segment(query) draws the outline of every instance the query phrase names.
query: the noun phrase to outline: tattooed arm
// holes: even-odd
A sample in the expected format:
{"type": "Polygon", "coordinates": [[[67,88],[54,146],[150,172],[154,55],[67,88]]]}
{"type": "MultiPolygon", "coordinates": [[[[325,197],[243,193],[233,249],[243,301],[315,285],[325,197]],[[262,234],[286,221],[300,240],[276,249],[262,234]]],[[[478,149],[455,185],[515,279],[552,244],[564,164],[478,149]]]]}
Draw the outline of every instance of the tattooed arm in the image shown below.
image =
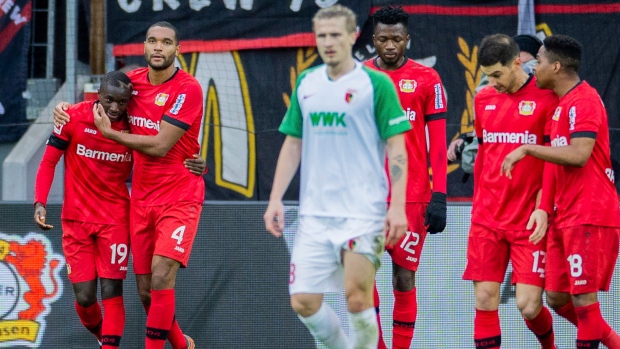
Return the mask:
{"type": "Polygon", "coordinates": [[[391,202],[386,217],[386,246],[392,246],[398,242],[406,232],[407,228],[407,220],[405,212],[406,193],[408,160],[403,134],[399,134],[391,137],[387,141],[387,148],[388,166],[391,183],[391,202]]]}

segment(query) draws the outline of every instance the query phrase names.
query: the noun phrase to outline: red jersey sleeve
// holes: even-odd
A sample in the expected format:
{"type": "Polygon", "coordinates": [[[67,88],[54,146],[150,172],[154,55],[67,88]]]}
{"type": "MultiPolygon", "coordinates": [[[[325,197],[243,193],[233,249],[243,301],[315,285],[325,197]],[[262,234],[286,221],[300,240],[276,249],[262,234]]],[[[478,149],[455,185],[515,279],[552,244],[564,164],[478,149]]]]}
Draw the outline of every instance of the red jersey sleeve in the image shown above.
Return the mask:
{"type": "Polygon", "coordinates": [[[593,99],[579,98],[574,101],[568,110],[569,126],[569,130],[571,134],[571,138],[577,134],[586,133],[597,133],[601,126],[604,118],[604,114],[602,111],[602,103],[599,98],[598,100],[593,99]]]}
{"type": "Polygon", "coordinates": [[[202,88],[196,83],[186,83],[181,86],[173,104],[163,117],[162,119],[172,124],[185,130],[188,130],[197,117],[202,117],[202,88]]]}
{"type": "Polygon", "coordinates": [[[46,206],[48,196],[54,178],[55,168],[60,159],[64,153],[64,151],[48,143],[35,178],[34,199],[34,203],[39,202],[46,206]]]}

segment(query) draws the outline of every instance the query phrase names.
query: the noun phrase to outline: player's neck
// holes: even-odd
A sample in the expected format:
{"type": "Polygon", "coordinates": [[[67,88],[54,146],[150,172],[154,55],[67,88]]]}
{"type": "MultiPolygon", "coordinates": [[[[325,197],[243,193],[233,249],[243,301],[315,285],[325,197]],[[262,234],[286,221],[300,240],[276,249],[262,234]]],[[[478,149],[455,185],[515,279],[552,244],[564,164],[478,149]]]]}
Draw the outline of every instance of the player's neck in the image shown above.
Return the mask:
{"type": "Polygon", "coordinates": [[[377,65],[378,65],[380,69],[388,71],[394,71],[400,68],[404,64],[405,60],[405,56],[402,56],[396,63],[392,64],[388,64],[379,57],[377,59],[377,65]]]}
{"type": "Polygon", "coordinates": [[[554,91],[560,98],[567,94],[571,90],[579,83],[581,82],[579,76],[575,74],[570,76],[566,75],[559,77],[554,87],[554,91]]]}
{"type": "Polygon", "coordinates": [[[159,85],[165,82],[171,78],[176,72],[177,68],[173,65],[172,65],[167,68],[163,70],[156,70],[149,66],[148,74],[148,78],[149,82],[153,85],[159,85]]]}
{"type": "Polygon", "coordinates": [[[336,65],[327,65],[327,73],[329,78],[334,81],[351,71],[355,68],[355,62],[353,58],[349,57],[350,58],[336,65]]]}
{"type": "Polygon", "coordinates": [[[520,90],[528,81],[530,76],[521,69],[517,72],[517,78],[514,85],[513,89],[510,91],[506,91],[509,93],[514,93],[520,90]]]}

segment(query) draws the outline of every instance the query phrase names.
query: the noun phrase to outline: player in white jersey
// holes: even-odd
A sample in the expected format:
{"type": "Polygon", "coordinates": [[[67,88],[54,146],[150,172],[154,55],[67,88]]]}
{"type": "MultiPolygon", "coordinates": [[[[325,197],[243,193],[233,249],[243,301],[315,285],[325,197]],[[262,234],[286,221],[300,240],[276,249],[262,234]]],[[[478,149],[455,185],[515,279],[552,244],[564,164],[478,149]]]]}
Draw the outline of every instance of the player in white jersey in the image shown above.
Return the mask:
{"type": "Polygon", "coordinates": [[[280,129],[287,136],[280,152],[268,208],[264,216],[267,230],[277,237],[281,236],[284,225],[282,197],[301,162],[300,221],[291,258],[290,290],[292,307],[316,339],[333,349],[360,348],[376,349],[378,341],[378,330],[373,303],[373,283],[385,242],[389,245],[396,243],[406,232],[405,200],[407,157],[402,133],[410,129],[410,125],[400,106],[394,86],[385,74],[366,68],[352,58],[352,48],[356,38],[356,15],[344,6],[336,5],[319,11],[312,20],[318,51],[325,64],[301,74],[280,129]],[[344,283],[351,325],[350,338],[346,337],[334,312],[322,299],[325,292],[341,289],[344,283]],[[388,194],[388,183],[384,168],[386,149],[391,177],[392,202],[388,210],[385,200],[388,194]]]}

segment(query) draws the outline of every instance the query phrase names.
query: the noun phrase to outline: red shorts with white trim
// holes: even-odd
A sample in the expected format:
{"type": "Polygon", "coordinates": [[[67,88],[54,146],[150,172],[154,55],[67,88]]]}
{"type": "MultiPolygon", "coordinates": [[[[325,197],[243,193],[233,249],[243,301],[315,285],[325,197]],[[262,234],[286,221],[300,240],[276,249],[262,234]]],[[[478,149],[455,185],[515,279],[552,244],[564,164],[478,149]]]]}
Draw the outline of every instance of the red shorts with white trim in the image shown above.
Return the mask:
{"type": "Polygon", "coordinates": [[[620,228],[583,225],[559,229],[550,229],[548,244],[547,279],[545,289],[549,291],[562,292],[568,292],[575,295],[609,290],[615,264],[618,256],[620,228]]]}
{"type": "Polygon", "coordinates": [[[429,205],[425,203],[406,203],[406,212],[408,223],[408,230],[404,237],[396,244],[392,247],[385,247],[391,257],[393,262],[399,266],[408,270],[417,271],[420,261],[422,250],[427,234],[426,228],[424,225],[426,208],[429,205]]]}
{"type": "Polygon", "coordinates": [[[193,202],[176,202],[176,203],[158,206],[145,206],[131,205],[130,213],[133,265],[135,274],[150,274],[153,256],[157,255],[170,258],[179,262],[182,267],[186,267],[190,256],[200,217],[202,204],[193,202]]]}
{"type": "Polygon", "coordinates": [[[534,230],[507,230],[491,229],[482,225],[472,224],[469,233],[467,255],[467,264],[464,272],[463,279],[477,281],[503,282],[509,261],[512,263],[513,271],[511,282],[543,287],[545,282],[546,246],[546,237],[536,244],[530,243],[529,238],[534,230]]]}
{"type": "Polygon", "coordinates": [[[69,220],[62,220],[62,245],[67,267],[68,277],[72,283],[78,283],[93,280],[97,278],[120,279],[125,279],[129,257],[129,227],[125,225],[115,225],[91,223],[69,220]]]}

